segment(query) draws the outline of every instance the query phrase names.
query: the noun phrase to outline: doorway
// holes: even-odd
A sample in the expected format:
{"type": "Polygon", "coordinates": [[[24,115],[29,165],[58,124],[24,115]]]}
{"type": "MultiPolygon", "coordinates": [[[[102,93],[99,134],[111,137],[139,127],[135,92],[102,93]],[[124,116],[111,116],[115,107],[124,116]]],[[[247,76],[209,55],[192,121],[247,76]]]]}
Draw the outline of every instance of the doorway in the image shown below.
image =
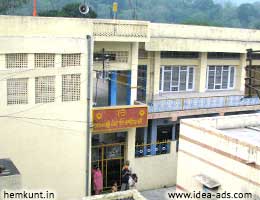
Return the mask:
{"type": "Polygon", "coordinates": [[[110,192],[114,182],[118,182],[117,183],[119,189],[121,185],[121,171],[124,163],[125,153],[125,138],[126,134],[125,132],[122,132],[118,133],[114,133],[94,135],[92,138],[92,144],[93,142],[92,151],[92,169],[95,165],[99,167],[102,173],[103,177],[103,193],[110,192]]]}

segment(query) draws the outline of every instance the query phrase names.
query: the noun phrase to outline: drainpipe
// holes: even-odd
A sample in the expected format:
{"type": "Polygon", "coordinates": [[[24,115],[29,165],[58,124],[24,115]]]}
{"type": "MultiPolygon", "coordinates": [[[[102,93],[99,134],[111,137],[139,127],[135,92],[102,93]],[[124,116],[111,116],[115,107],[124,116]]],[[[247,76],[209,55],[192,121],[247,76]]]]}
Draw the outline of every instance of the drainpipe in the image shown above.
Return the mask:
{"type": "Polygon", "coordinates": [[[89,35],[86,36],[87,42],[88,57],[87,68],[87,117],[86,136],[86,196],[91,196],[91,144],[91,125],[92,121],[91,116],[91,112],[92,104],[91,106],[92,100],[91,90],[92,88],[92,73],[93,69],[92,60],[92,43],[93,41],[91,36],[89,35]]]}

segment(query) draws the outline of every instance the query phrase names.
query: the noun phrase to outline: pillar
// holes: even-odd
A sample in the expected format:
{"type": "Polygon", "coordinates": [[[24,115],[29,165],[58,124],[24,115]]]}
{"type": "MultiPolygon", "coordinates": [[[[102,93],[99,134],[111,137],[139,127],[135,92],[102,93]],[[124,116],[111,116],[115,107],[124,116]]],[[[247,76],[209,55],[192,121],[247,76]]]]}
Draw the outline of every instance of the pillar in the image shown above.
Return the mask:
{"type": "MultiPolygon", "coordinates": [[[[143,137],[144,141],[144,145],[148,144],[147,143],[148,133],[148,129],[146,126],[144,129],[144,139],[143,137]]],[[[147,154],[147,146],[144,146],[144,156],[148,155],[147,154]]]]}
{"type": "Polygon", "coordinates": [[[155,52],[154,57],[154,68],[153,72],[154,70],[153,75],[153,90],[154,94],[159,94],[159,91],[160,87],[159,89],[160,83],[159,84],[160,80],[160,72],[161,62],[160,51],[156,51],[158,52],[155,52]]]}
{"type": "Polygon", "coordinates": [[[247,60],[247,54],[245,53],[240,55],[240,64],[239,71],[237,68],[237,73],[235,73],[236,76],[235,81],[237,82],[234,84],[238,86],[238,88],[235,88],[243,92],[245,92],[245,86],[246,70],[245,70],[247,63],[246,58],[247,60]]]}
{"type": "Polygon", "coordinates": [[[126,155],[126,160],[130,161],[130,166],[132,169],[133,170],[134,163],[135,161],[135,148],[136,132],[136,128],[132,128],[128,130],[127,137],[126,155]]]}
{"type": "Polygon", "coordinates": [[[199,76],[196,77],[199,77],[199,92],[203,93],[204,92],[206,91],[206,84],[207,76],[206,78],[207,74],[207,52],[203,52],[201,53],[200,64],[200,71],[199,76]]]}
{"type": "Polygon", "coordinates": [[[133,105],[135,101],[137,98],[137,89],[138,71],[138,53],[139,43],[135,42],[133,44],[132,42],[131,53],[132,51],[131,62],[131,93],[130,98],[129,105],[133,105]]]}
{"type": "Polygon", "coordinates": [[[128,72],[127,73],[127,105],[131,105],[131,71],[130,71],[128,72]]]}
{"type": "Polygon", "coordinates": [[[111,72],[110,76],[109,85],[109,95],[108,100],[109,98],[109,104],[110,106],[114,106],[117,105],[117,72],[111,72]]]}
{"type": "Polygon", "coordinates": [[[156,155],[156,144],[154,143],[157,143],[157,122],[156,120],[152,120],[151,136],[151,144],[152,142],[151,149],[151,155],[156,155]]]}

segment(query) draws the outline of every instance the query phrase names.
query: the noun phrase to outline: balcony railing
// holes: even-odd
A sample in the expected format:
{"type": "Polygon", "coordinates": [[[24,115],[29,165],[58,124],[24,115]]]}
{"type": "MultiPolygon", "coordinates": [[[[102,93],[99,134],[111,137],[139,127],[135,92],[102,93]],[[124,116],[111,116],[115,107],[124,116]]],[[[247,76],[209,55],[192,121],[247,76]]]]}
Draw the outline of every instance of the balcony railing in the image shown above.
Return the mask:
{"type": "Polygon", "coordinates": [[[112,36],[119,37],[123,37],[142,38],[147,39],[149,36],[149,27],[148,23],[140,22],[117,21],[110,21],[102,20],[100,21],[98,20],[94,22],[94,36],[107,37],[114,37],[112,36]]]}
{"type": "Polygon", "coordinates": [[[165,141],[161,142],[146,144],[137,144],[135,147],[135,157],[141,157],[153,155],[158,155],[170,153],[170,147],[171,141],[165,141]]]}
{"type": "Polygon", "coordinates": [[[246,106],[259,105],[260,101],[258,97],[244,98],[244,96],[238,95],[240,96],[237,95],[233,96],[227,96],[205,97],[199,97],[183,98],[169,99],[155,100],[149,104],[149,113],[165,112],[176,111],[192,110],[201,109],[220,108],[225,107],[231,107],[246,106]]]}

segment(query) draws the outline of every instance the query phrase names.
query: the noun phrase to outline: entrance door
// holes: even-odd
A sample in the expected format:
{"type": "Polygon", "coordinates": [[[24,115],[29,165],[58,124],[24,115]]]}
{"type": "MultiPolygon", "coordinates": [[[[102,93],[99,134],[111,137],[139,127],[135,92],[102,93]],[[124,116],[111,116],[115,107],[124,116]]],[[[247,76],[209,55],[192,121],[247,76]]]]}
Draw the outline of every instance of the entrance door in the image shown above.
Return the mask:
{"type": "Polygon", "coordinates": [[[139,65],[138,68],[138,73],[137,90],[137,100],[143,102],[147,101],[146,100],[146,89],[147,73],[147,66],[145,65],[139,65]]]}
{"type": "Polygon", "coordinates": [[[98,166],[102,172],[103,178],[103,182],[104,192],[108,191],[109,193],[111,189],[114,182],[118,182],[117,183],[120,188],[121,182],[121,171],[123,166],[124,160],[125,143],[115,143],[113,144],[105,144],[94,146],[92,148],[92,166],[93,168],[95,164],[96,165],[98,166]]]}

